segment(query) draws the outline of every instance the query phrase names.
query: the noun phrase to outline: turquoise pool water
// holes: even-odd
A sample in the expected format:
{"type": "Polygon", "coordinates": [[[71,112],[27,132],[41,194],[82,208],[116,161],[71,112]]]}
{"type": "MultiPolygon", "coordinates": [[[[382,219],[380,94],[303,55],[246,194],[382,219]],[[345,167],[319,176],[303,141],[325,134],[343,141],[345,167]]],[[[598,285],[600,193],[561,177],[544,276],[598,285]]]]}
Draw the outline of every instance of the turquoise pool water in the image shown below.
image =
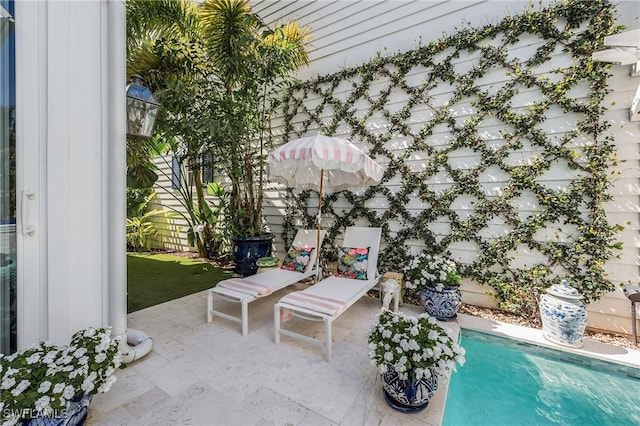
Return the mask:
{"type": "Polygon", "coordinates": [[[640,425],[640,370],[591,359],[533,345],[524,344],[487,334],[463,330],[461,345],[466,349],[466,364],[452,374],[444,413],[443,426],[513,426],[546,425],[607,426],[640,425]]]}

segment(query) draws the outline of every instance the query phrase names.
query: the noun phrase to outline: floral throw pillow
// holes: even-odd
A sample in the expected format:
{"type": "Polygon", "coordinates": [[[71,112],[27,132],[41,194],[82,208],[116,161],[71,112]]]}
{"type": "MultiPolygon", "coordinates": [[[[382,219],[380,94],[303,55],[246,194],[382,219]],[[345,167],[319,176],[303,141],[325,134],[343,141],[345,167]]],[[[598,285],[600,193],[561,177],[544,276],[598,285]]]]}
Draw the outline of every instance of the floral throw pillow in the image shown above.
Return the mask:
{"type": "Polygon", "coordinates": [[[340,247],[338,250],[338,258],[337,271],[334,275],[338,277],[367,280],[367,274],[369,247],[364,248],[340,247]]]}
{"type": "Polygon", "coordinates": [[[281,266],[281,270],[282,269],[299,272],[305,272],[310,261],[311,254],[314,249],[313,247],[291,247],[288,252],[281,266]]]}

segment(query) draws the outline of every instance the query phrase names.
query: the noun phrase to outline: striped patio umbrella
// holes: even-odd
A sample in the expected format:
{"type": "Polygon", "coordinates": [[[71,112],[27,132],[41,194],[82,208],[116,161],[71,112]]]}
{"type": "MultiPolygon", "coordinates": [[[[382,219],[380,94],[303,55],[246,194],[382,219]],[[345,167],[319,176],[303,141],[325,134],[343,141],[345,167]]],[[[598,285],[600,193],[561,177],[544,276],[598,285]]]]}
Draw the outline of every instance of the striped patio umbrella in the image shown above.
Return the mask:
{"type": "Polygon", "coordinates": [[[380,182],[383,174],[383,168],[355,145],[346,139],[319,134],[292,140],[268,154],[268,168],[271,179],[293,188],[314,190],[318,192],[318,206],[317,225],[319,237],[323,191],[360,190],[380,182]]]}

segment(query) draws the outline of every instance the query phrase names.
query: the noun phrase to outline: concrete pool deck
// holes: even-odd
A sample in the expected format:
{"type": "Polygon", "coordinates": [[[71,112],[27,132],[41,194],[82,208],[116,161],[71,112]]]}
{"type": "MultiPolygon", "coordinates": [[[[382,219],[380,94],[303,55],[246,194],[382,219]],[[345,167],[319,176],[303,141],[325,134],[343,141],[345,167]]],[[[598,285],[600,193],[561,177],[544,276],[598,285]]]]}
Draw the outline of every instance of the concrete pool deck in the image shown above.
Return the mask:
{"type": "MultiPolygon", "coordinates": [[[[143,331],[154,339],[154,348],[150,354],[116,373],[118,380],[107,394],[96,395],[90,407],[87,425],[169,425],[184,424],[207,425],[439,425],[442,418],[448,381],[441,379],[439,389],[427,408],[422,413],[404,414],[389,407],[383,399],[381,382],[376,369],[369,363],[367,333],[380,307],[380,300],[364,296],[334,323],[332,362],[326,363],[321,348],[284,336],[279,346],[273,343],[273,304],[285,294],[305,285],[299,284],[272,296],[252,303],[249,309],[249,335],[241,337],[239,324],[219,318],[206,322],[207,292],[201,292],[133,313],[128,316],[128,327],[143,331]]],[[[457,331],[459,326],[524,339],[540,339],[539,344],[557,346],[544,341],[540,331],[460,314],[457,322],[442,324],[457,331]]],[[[640,351],[587,341],[582,351],[588,356],[608,359],[640,367],[640,351]]],[[[323,333],[323,324],[304,322],[306,332],[316,336],[323,333]]],[[[403,305],[401,311],[416,315],[423,311],[419,306],[403,305]]]]}

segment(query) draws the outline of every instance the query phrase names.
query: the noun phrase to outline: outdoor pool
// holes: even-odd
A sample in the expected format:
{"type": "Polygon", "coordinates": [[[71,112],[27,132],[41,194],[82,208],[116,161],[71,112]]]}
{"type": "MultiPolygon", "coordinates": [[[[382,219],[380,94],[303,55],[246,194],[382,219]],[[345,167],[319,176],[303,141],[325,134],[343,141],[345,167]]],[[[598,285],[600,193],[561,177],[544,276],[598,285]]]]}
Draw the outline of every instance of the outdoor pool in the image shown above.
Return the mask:
{"type": "Polygon", "coordinates": [[[480,425],[484,426],[515,425],[640,425],[640,369],[636,369],[525,343],[488,334],[462,329],[462,343],[466,351],[466,363],[451,376],[442,426],[480,425]]]}

